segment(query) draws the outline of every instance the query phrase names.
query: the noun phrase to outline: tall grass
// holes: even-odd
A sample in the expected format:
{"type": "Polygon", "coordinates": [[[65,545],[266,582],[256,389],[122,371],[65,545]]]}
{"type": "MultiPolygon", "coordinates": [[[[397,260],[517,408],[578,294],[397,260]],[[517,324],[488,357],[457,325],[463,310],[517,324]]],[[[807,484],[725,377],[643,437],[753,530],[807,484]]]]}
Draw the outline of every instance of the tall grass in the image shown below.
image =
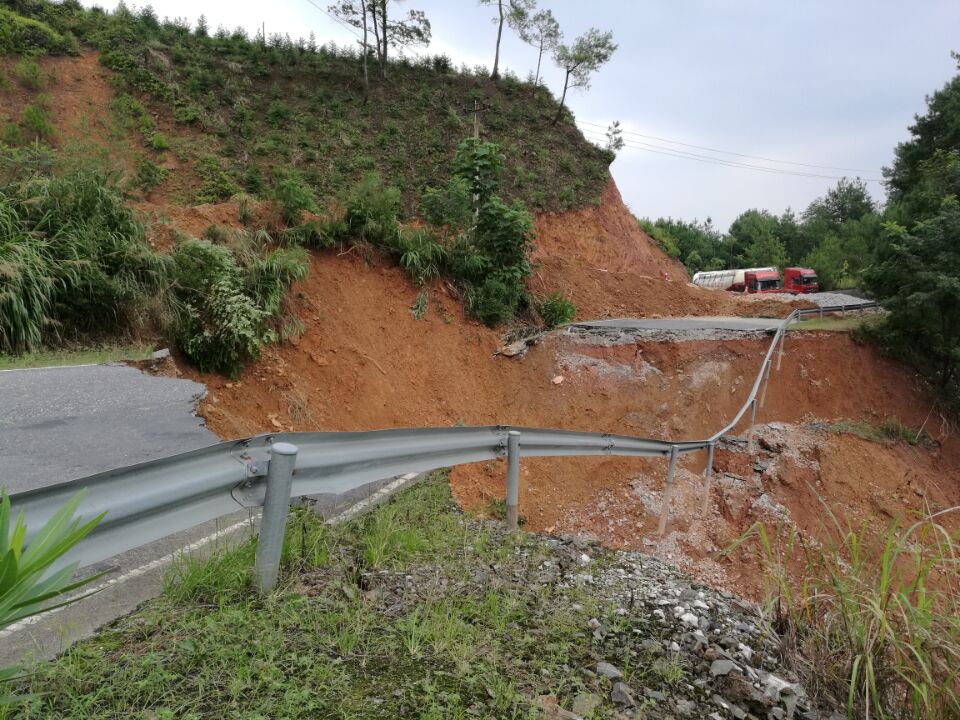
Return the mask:
{"type": "Polygon", "coordinates": [[[804,538],[794,529],[779,528],[775,536],[761,523],[754,525],[730,550],[748,541],[756,546],[764,566],[767,585],[766,611],[783,641],[784,658],[798,672],[813,695],[834,704],[845,706],[849,718],[960,718],[960,588],[958,535],[938,522],[950,510],[927,516],[906,527],[893,523],[882,529],[868,522],[857,529],[842,522],[824,505],[828,520],[822,544],[804,538]]]}

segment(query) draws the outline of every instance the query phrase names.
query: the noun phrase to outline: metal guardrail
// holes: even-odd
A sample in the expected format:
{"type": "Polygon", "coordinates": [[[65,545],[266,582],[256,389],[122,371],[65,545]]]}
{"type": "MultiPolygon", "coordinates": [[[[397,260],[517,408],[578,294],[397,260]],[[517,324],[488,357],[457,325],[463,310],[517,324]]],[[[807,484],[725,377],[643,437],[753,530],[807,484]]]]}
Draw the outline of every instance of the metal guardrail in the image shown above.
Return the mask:
{"type": "MultiPolygon", "coordinates": [[[[365,432],[312,432],[267,434],[228,442],[13,495],[11,501],[14,512],[24,512],[29,540],[67,499],[83,489],[84,497],[77,514],[84,519],[107,513],[96,529],[63,560],[83,567],[242,508],[264,507],[257,566],[262,588],[273,587],[289,497],[325,493],[340,493],[373,481],[402,474],[500,458],[510,454],[507,495],[509,524],[516,527],[520,457],[601,456],[663,457],[670,460],[660,519],[660,534],[666,529],[674,473],[679,455],[706,450],[705,504],[708,498],[714,448],[719,439],[733,430],[750,410],[749,436],[751,445],[758,398],[762,407],[774,352],[779,347],[777,365],[779,369],[787,327],[802,316],[844,311],[853,307],[841,306],[792,312],[777,329],[749,395],[732,421],[706,440],[673,442],[613,434],[505,426],[381,430],[365,432]]],[[[855,309],[877,306],[872,302],[855,309]]]]}

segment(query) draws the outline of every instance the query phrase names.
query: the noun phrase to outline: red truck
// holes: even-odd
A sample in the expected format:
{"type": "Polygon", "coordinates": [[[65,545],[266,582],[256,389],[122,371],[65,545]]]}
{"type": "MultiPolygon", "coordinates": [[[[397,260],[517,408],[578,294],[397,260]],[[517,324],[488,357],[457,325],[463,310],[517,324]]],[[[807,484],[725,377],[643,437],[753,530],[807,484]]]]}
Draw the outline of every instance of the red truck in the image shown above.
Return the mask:
{"type": "Polygon", "coordinates": [[[733,292],[760,293],[805,293],[818,292],[820,287],[816,273],[813,269],[794,267],[784,268],[782,287],[779,273],[776,267],[763,267],[697,272],[692,279],[692,283],[701,287],[725,290],[733,292]]]}
{"type": "Polygon", "coordinates": [[[815,270],[807,268],[793,267],[784,268],[783,287],[783,291],[791,293],[798,294],[818,292],[820,288],[817,275],[815,270]]]}

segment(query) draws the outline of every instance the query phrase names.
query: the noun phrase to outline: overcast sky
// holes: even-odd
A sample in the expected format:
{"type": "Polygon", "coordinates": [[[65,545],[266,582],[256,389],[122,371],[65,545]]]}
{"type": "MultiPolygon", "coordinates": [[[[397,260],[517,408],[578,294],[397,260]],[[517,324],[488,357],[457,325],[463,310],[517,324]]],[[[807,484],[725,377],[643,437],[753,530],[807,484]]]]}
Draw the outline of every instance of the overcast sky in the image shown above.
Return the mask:
{"type": "MultiPolygon", "coordinates": [[[[648,0],[635,2],[540,0],[540,6],[551,8],[569,40],[592,26],[612,31],[619,48],[610,63],[598,72],[589,91],[573,91],[567,98],[584,130],[600,132],[613,120],[621,120],[628,143],[611,168],[625,201],[637,216],[712,219],[723,230],[743,210],[755,207],[781,212],[788,206],[800,210],[834,184],[837,179],[766,172],[690,159],[690,154],[736,163],[817,175],[880,178],[880,169],[891,162],[895,144],[905,139],[913,114],[924,110],[924,96],[941,87],[957,70],[949,51],[960,49],[960,0],[648,0]],[[793,163],[778,163],[697,149],[692,145],[793,163]],[[858,173],[809,165],[856,169],[858,173]]],[[[264,21],[268,33],[288,32],[294,37],[314,31],[319,42],[347,43],[356,39],[322,12],[332,0],[274,0],[265,3],[230,0],[155,0],[152,5],[159,16],[196,18],[203,12],[211,27],[244,25],[251,33],[264,21]]],[[[423,9],[432,22],[434,39],[427,51],[448,53],[458,63],[492,65],[495,38],[494,9],[470,0],[404,0],[398,9],[423,9]]],[[[500,62],[524,77],[535,66],[536,52],[505,30],[500,62]]],[[[546,81],[557,95],[562,88],[562,75],[547,61],[546,81]]],[[[875,198],[883,200],[882,185],[869,183],[875,198]]],[[[112,8],[115,1],[90,3],[112,8]]]]}

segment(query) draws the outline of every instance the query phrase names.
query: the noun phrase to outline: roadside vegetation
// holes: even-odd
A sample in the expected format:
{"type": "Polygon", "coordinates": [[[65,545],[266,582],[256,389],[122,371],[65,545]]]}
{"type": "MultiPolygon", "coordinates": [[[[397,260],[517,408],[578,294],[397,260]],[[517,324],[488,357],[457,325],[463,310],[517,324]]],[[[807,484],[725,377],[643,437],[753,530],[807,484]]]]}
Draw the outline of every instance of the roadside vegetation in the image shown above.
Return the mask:
{"type": "Polygon", "coordinates": [[[85,347],[78,349],[43,350],[15,355],[0,353],[0,370],[39,368],[67,365],[100,364],[115,362],[126,362],[143,360],[150,357],[154,349],[152,345],[127,344],[129,345],[107,345],[99,347],[85,347]]]}
{"type": "Polygon", "coordinates": [[[59,171],[55,155],[40,148],[0,153],[0,268],[5,286],[0,295],[0,352],[17,355],[44,347],[111,342],[158,333],[170,336],[190,360],[203,369],[235,374],[248,361],[257,357],[262,346],[282,336],[286,288],[306,274],[306,253],[300,248],[272,249],[268,236],[240,234],[227,246],[190,238],[181,240],[170,255],[157,253],[146,242],[143,226],[126,205],[116,179],[94,169],[59,171]]]}
{"type": "MultiPolygon", "coordinates": [[[[475,520],[457,510],[442,472],[355,520],[330,526],[309,511],[293,513],[288,524],[280,591],[260,598],[252,588],[253,542],[222,550],[209,560],[182,560],[169,575],[164,595],[90,640],[75,645],[54,662],[38,665],[18,689],[39,694],[13,711],[0,709],[0,718],[107,717],[201,718],[324,717],[377,718],[540,718],[543,708],[571,707],[580,693],[591,699],[593,717],[612,716],[608,679],[590,679],[581,671],[603,659],[616,662],[631,685],[679,691],[688,673],[682,659],[644,650],[664,629],[645,626],[644,616],[617,614],[617,604],[602,599],[604,590],[557,575],[547,582],[540,578],[544,563],[576,563],[583,549],[560,550],[541,536],[504,532],[501,524],[475,520]],[[591,629],[591,619],[609,629],[600,634],[591,629]],[[593,696],[591,683],[607,690],[593,696]]],[[[614,561],[612,552],[591,548],[597,560],[581,572],[592,573],[614,561]]],[[[638,707],[652,707],[653,701],[640,697],[638,707]]]]}
{"type": "MultiPolygon", "coordinates": [[[[784,660],[801,676],[808,691],[829,705],[845,707],[849,718],[915,719],[952,718],[960,715],[958,672],[960,657],[960,594],[958,586],[960,551],[956,534],[940,524],[937,516],[924,517],[906,527],[894,522],[883,528],[870,523],[855,528],[839,520],[824,502],[825,525],[820,544],[806,540],[793,529],[755,525],[739,542],[754,547],[764,568],[767,585],[766,613],[783,640],[784,660]]],[[[958,511],[957,507],[937,515],[958,511]]]]}
{"type": "Polygon", "coordinates": [[[832,432],[850,434],[872,442],[882,443],[901,442],[914,446],[931,447],[936,447],[937,443],[931,435],[923,428],[914,428],[904,425],[896,417],[891,417],[878,424],[872,424],[865,421],[845,421],[829,424],[827,429],[832,432]]]}

